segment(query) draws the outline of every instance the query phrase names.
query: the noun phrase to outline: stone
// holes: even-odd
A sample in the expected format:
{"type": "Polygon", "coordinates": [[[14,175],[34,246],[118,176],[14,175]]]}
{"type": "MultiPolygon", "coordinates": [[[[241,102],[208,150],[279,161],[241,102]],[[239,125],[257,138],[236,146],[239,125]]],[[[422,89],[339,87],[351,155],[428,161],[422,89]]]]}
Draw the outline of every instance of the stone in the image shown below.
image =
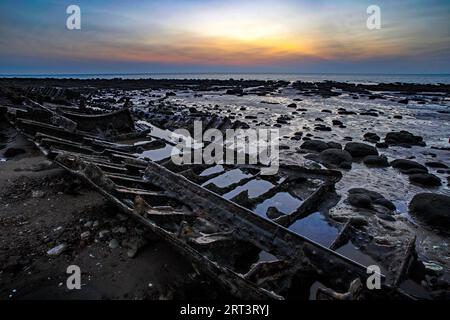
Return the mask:
{"type": "Polygon", "coordinates": [[[403,159],[399,159],[392,161],[390,164],[395,168],[406,174],[421,173],[427,173],[428,169],[424,166],[417,162],[411,160],[403,159]],[[413,171],[410,170],[415,170],[413,171]]]}
{"type": "Polygon", "coordinates": [[[115,249],[119,247],[119,241],[118,243],[117,239],[113,239],[109,242],[109,246],[111,249],[115,249]]]}
{"type": "Polygon", "coordinates": [[[422,137],[413,135],[413,134],[407,131],[401,131],[397,132],[390,132],[386,135],[385,140],[385,142],[389,145],[396,145],[401,146],[408,147],[413,145],[424,146],[426,145],[422,137]]]}
{"type": "Polygon", "coordinates": [[[101,239],[107,236],[110,232],[109,230],[101,230],[98,235],[99,235],[100,240],[101,239]]]}
{"type": "Polygon", "coordinates": [[[46,195],[45,194],[42,190],[33,190],[31,195],[33,199],[34,198],[42,198],[46,195]]]}
{"type": "Polygon", "coordinates": [[[387,157],[382,155],[383,156],[381,156],[370,155],[363,158],[363,163],[368,166],[377,167],[390,167],[387,157]]]}
{"type": "Polygon", "coordinates": [[[364,144],[365,143],[354,142],[350,142],[346,144],[344,149],[352,155],[352,157],[359,158],[361,158],[370,155],[378,155],[378,152],[376,148],[370,145],[364,144]]]}
{"type": "Polygon", "coordinates": [[[348,191],[349,195],[348,199],[349,203],[357,207],[371,208],[375,205],[381,206],[393,212],[396,208],[392,202],[388,200],[382,195],[380,193],[362,188],[353,188],[348,191]],[[367,203],[367,199],[369,199],[369,203],[367,203]]]}
{"type": "Polygon", "coordinates": [[[434,187],[441,186],[442,184],[440,179],[436,176],[432,174],[426,173],[416,173],[418,174],[413,174],[409,176],[409,181],[424,186],[430,187],[434,187]]]}
{"type": "Polygon", "coordinates": [[[323,151],[322,151],[319,156],[319,161],[324,164],[339,166],[341,166],[343,163],[345,168],[348,168],[349,163],[351,168],[352,158],[352,156],[347,151],[339,149],[328,149],[323,151]]]}
{"type": "Polygon", "coordinates": [[[277,218],[283,215],[276,207],[269,207],[266,213],[267,217],[272,220],[277,218]]]}
{"type": "Polygon", "coordinates": [[[321,152],[327,149],[328,149],[328,145],[326,142],[318,140],[308,140],[304,142],[300,147],[302,149],[312,150],[317,152],[321,152]]]}
{"type": "Polygon", "coordinates": [[[375,143],[379,142],[381,138],[375,133],[369,132],[363,135],[364,139],[365,140],[369,142],[374,143],[375,143]]]}
{"type": "Polygon", "coordinates": [[[450,197],[446,195],[439,194],[433,193],[421,193],[415,195],[409,204],[409,209],[412,215],[429,225],[445,229],[447,232],[450,225],[450,197]]]}
{"type": "Polygon", "coordinates": [[[86,231],[82,233],[81,232],[80,238],[83,240],[85,240],[89,238],[91,233],[89,232],[91,231],[86,231]]]}
{"type": "Polygon", "coordinates": [[[424,164],[428,167],[435,168],[441,168],[445,169],[449,168],[446,164],[439,162],[427,162],[424,164]]]}

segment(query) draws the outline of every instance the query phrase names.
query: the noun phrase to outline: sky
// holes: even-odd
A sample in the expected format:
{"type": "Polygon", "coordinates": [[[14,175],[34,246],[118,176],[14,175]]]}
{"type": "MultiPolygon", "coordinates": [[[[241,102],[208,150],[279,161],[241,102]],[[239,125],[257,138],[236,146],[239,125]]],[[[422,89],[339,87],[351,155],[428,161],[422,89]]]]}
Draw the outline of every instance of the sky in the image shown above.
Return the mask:
{"type": "Polygon", "coordinates": [[[141,73],[233,72],[308,73],[377,73],[408,74],[431,73],[450,74],[450,0],[444,0],[314,0],[177,0],[129,1],[122,0],[58,1],[18,1],[2,0],[0,4],[0,74],[141,73]],[[68,5],[78,5],[81,10],[81,30],[68,30],[66,26],[68,5]],[[381,29],[369,30],[365,24],[370,15],[366,12],[368,5],[378,5],[381,11],[381,29]]]}

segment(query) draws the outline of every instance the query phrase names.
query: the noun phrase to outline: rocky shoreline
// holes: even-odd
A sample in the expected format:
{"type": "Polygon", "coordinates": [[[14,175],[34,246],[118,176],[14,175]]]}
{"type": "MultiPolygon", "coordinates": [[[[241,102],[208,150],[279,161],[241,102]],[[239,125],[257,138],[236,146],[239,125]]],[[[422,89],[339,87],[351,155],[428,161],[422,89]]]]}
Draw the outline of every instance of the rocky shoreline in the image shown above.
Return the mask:
{"type": "MultiPolygon", "coordinates": [[[[379,263],[384,269],[389,270],[388,260],[400,258],[409,242],[414,239],[419,261],[410,280],[405,286],[422,298],[449,298],[448,282],[450,251],[448,246],[450,219],[450,147],[448,134],[450,130],[450,85],[392,84],[354,84],[331,82],[309,83],[305,82],[228,80],[149,80],[4,79],[0,79],[1,107],[19,105],[29,99],[48,105],[83,106],[93,114],[118,110],[125,105],[131,108],[136,118],[164,129],[191,128],[193,121],[200,120],[210,124],[215,121],[229,121],[239,128],[280,128],[281,161],[311,168],[328,168],[341,171],[343,178],[336,186],[336,197],[319,209],[321,218],[330,228],[344,221],[353,220],[354,231],[347,245],[341,248],[342,254],[352,255],[357,260],[379,263]]],[[[63,222],[70,232],[62,231],[62,238],[40,239],[43,235],[60,227],[48,222],[35,230],[37,240],[30,239],[26,245],[12,235],[18,232],[29,232],[19,220],[37,219],[37,209],[24,209],[23,218],[11,218],[20,208],[21,195],[28,195],[36,208],[44,208],[44,203],[56,203],[61,200],[47,200],[47,192],[59,197],[71,192],[73,182],[62,182],[51,185],[47,180],[62,179],[52,177],[54,169],[29,146],[23,146],[6,126],[0,133],[1,178],[6,180],[1,196],[2,241],[7,249],[0,267],[9,284],[0,290],[1,295],[27,299],[36,289],[27,289],[27,294],[17,295],[17,284],[30,285],[16,280],[36,262],[35,258],[24,258],[34,251],[41,252],[41,259],[48,256],[44,253],[66,242],[70,250],[62,256],[76,259],[92,246],[107,253],[120,246],[124,255],[133,258],[139,249],[150,241],[138,236],[120,239],[120,228],[135,229],[123,221],[109,222],[104,215],[112,209],[105,209],[100,199],[81,200],[91,207],[77,208],[64,214],[73,218],[63,222]],[[37,172],[37,185],[23,183],[37,172]],[[97,219],[80,217],[93,211],[97,213],[97,219]]],[[[107,298],[163,298],[164,294],[149,293],[145,287],[134,297],[133,287],[107,298]]],[[[312,225],[305,225],[313,240],[320,242],[322,234],[328,232],[325,226],[315,230],[312,225]]],[[[178,258],[162,256],[170,263],[186,265],[173,272],[191,274],[189,263],[179,263],[178,258]]],[[[177,287],[178,293],[184,290],[169,281],[160,286],[177,287]]],[[[276,204],[272,207],[280,211],[277,216],[288,213],[276,204]]],[[[108,274],[116,272],[112,261],[108,274]]],[[[267,209],[267,218],[275,212],[267,209]]]]}

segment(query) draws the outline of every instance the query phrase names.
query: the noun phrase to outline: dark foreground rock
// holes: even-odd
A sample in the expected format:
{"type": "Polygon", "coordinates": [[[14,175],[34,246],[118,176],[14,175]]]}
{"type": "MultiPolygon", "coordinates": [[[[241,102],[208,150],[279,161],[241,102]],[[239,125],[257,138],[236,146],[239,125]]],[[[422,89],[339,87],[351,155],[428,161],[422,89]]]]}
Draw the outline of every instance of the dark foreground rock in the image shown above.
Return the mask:
{"type": "Polygon", "coordinates": [[[344,150],[345,150],[350,153],[353,157],[357,158],[361,158],[370,155],[378,155],[378,152],[376,148],[367,144],[356,142],[351,142],[347,143],[344,150]]]}
{"type": "Polygon", "coordinates": [[[352,206],[364,208],[369,208],[367,209],[373,208],[374,205],[378,205],[390,210],[395,210],[396,208],[392,202],[388,200],[382,195],[380,193],[362,188],[353,188],[348,191],[349,195],[348,197],[348,201],[352,206]]]}
{"type": "Polygon", "coordinates": [[[385,142],[389,145],[396,145],[405,147],[409,147],[415,145],[421,146],[425,146],[426,145],[422,137],[413,135],[413,134],[407,131],[400,131],[398,132],[390,132],[386,135],[385,140],[385,142]]]}
{"type": "Polygon", "coordinates": [[[432,174],[426,173],[419,173],[417,174],[413,174],[409,176],[409,178],[410,182],[418,184],[422,186],[430,187],[434,187],[441,186],[442,184],[440,179],[436,176],[432,174]]]}
{"type": "Polygon", "coordinates": [[[303,149],[315,151],[317,152],[321,152],[327,149],[335,148],[339,148],[339,144],[333,142],[329,142],[329,143],[319,140],[307,140],[302,144],[300,148],[303,149]]]}
{"type": "Polygon", "coordinates": [[[423,173],[427,173],[428,171],[426,167],[417,162],[411,160],[403,159],[398,159],[391,162],[392,167],[399,169],[402,173],[408,174],[423,173]]]}
{"type": "Polygon", "coordinates": [[[370,155],[363,158],[363,163],[368,166],[375,167],[388,167],[390,166],[386,156],[381,155],[383,156],[370,155]]]}
{"type": "Polygon", "coordinates": [[[321,152],[319,157],[319,161],[324,164],[334,165],[340,167],[344,169],[351,169],[352,157],[347,151],[340,149],[328,149],[321,152]]]}
{"type": "Polygon", "coordinates": [[[448,229],[450,226],[450,197],[445,195],[438,194],[432,193],[421,193],[414,196],[409,205],[409,209],[412,214],[419,219],[424,222],[432,226],[439,227],[448,231],[448,229]]]}

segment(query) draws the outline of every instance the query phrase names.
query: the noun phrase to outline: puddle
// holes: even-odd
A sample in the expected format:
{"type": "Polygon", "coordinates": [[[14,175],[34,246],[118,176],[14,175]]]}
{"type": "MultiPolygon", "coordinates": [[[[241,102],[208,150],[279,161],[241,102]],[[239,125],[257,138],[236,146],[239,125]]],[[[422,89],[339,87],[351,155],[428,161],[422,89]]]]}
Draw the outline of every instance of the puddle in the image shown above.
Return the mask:
{"type": "Polygon", "coordinates": [[[249,197],[250,198],[255,198],[265,193],[269,190],[275,186],[271,183],[267,181],[259,179],[254,179],[256,180],[252,180],[241,186],[239,186],[231,191],[222,196],[227,199],[228,199],[232,198],[244,191],[248,191],[249,197]]]}
{"type": "Polygon", "coordinates": [[[233,169],[221,175],[209,180],[205,182],[202,186],[206,186],[212,183],[216,185],[216,186],[220,188],[224,188],[240,181],[244,179],[253,176],[245,173],[239,169],[233,169]]]}
{"type": "Polygon", "coordinates": [[[254,211],[261,216],[266,217],[267,210],[271,207],[275,207],[281,212],[285,214],[289,214],[293,212],[301,205],[303,201],[299,200],[300,199],[294,197],[287,192],[280,192],[273,196],[272,198],[268,199],[257,205],[254,211]]]}
{"type": "Polygon", "coordinates": [[[373,265],[379,266],[382,273],[386,274],[386,270],[381,266],[379,262],[377,262],[370,256],[364,253],[359,249],[350,241],[348,243],[341,247],[335,251],[367,267],[373,265]]]}
{"type": "Polygon", "coordinates": [[[171,145],[167,144],[164,148],[152,150],[148,150],[143,152],[140,154],[138,154],[138,157],[142,159],[147,158],[148,158],[153,161],[159,161],[168,158],[172,155],[172,152],[175,152],[177,154],[181,153],[180,152],[177,148],[171,145]]]}
{"type": "Polygon", "coordinates": [[[201,172],[199,176],[208,176],[214,174],[219,173],[223,171],[224,171],[224,169],[222,165],[217,165],[215,166],[214,166],[204,170],[205,171],[201,172]]]}
{"type": "Polygon", "coordinates": [[[306,237],[324,246],[329,247],[338,235],[339,232],[337,228],[328,223],[323,215],[319,211],[314,213],[308,216],[293,223],[288,229],[298,234],[306,237]]]}

